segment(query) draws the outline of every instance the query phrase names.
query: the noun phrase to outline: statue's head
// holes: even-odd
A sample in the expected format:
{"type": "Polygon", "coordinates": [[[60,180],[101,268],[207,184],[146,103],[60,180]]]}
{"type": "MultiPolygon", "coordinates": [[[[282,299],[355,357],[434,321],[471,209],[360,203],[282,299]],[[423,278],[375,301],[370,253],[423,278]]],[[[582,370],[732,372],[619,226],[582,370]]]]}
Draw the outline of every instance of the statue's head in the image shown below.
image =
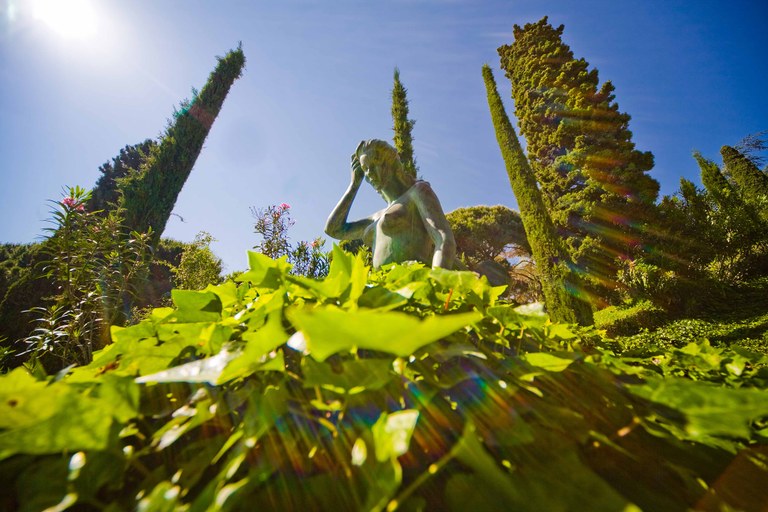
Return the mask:
{"type": "Polygon", "coordinates": [[[372,139],[363,141],[358,145],[356,152],[367,181],[375,188],[379,190],[393,179],[404,181],[405,177],[404,169],[397,152],[395,148],[383,140],[372,139]]]}

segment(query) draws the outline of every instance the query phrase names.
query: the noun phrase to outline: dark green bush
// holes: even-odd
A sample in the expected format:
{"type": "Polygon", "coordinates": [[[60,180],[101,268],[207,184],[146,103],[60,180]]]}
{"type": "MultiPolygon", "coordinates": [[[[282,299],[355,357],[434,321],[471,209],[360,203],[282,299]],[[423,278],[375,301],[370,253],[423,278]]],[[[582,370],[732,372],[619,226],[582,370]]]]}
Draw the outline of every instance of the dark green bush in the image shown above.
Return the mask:
{"type": "Polygon", "coordinates": [[[643,329],[653,329],[661,325],[668,320],[667,312],[647,300],[642,300],[630,306],[611,306],[599,311],[594,314],[595,326],[606,331],[606,334],[610,337],[635,334],[643,329]]]}

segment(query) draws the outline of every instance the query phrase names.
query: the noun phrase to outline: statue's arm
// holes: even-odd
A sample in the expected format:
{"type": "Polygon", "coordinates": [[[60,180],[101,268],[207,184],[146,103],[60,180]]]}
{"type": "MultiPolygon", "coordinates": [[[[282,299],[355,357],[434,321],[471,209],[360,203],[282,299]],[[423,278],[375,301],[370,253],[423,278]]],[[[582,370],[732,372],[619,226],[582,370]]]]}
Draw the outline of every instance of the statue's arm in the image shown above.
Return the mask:
{"type": "Polygon", "coordinates": [[[362,182],[364,175],[357,157],[353,154],[352,161],[352,178],[351,183],[340,200],[331,213],[326,223],[325,231],[330,237],[343,240],[346,239],[362,239],[365,231],[373,221],[372,217],[351,222],[347,221],[351,206],[356,196],[358,190],[362,182]]]}
{"type": "Polygon", "coordinates": [[[452,268],[455,260],[456,248],[454,237],[449,223],[446,218],[439,200],[429,184],[424,181],[419,181],[413,187],[416,203],[427,231],[435,246],[432,263],[432,267],[452,268]]]}

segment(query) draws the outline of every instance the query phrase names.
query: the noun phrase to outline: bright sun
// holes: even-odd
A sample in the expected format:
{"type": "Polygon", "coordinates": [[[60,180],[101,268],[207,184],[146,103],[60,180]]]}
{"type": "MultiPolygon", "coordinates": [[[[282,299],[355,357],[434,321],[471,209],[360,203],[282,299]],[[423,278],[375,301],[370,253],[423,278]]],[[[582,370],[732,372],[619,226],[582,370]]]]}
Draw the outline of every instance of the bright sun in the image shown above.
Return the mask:
{"type": "Polygon", "coordinates": [[[97,22],[94,10],[89,0],[34,0],[34,16],[45,23],[56,32],[65,37],[72,38],[86,38],[91,36],[96,32],[97,22]]]}

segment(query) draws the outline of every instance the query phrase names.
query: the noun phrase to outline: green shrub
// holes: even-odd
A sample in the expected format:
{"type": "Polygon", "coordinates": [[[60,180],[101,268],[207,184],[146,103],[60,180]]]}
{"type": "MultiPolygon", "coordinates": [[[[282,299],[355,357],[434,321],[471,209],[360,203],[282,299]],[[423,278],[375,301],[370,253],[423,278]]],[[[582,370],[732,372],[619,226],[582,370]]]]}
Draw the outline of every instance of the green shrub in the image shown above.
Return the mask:
{"type": "Polygon", "coordinates": [[[672,322],[653,331],[646,330],[633,335],[618,338],[619,351],[625,354],[643,355],[682,347],[690,343],[697,343],[706,342],[716,346],[740,346],[759,353],[768,354],[768,312],[761,315],[728,321],[721,319],[683,319],[672,322]]]}
{"type": "Polygon", "coordinates": [[[630,306],[611,306],[599,311],[594,314],[596,328],[605,330],[609,337],[634,334],[643,329],[653,329],[663,324],[668,318],[666,312],[648,300],[642,300],[630,306]]]}

